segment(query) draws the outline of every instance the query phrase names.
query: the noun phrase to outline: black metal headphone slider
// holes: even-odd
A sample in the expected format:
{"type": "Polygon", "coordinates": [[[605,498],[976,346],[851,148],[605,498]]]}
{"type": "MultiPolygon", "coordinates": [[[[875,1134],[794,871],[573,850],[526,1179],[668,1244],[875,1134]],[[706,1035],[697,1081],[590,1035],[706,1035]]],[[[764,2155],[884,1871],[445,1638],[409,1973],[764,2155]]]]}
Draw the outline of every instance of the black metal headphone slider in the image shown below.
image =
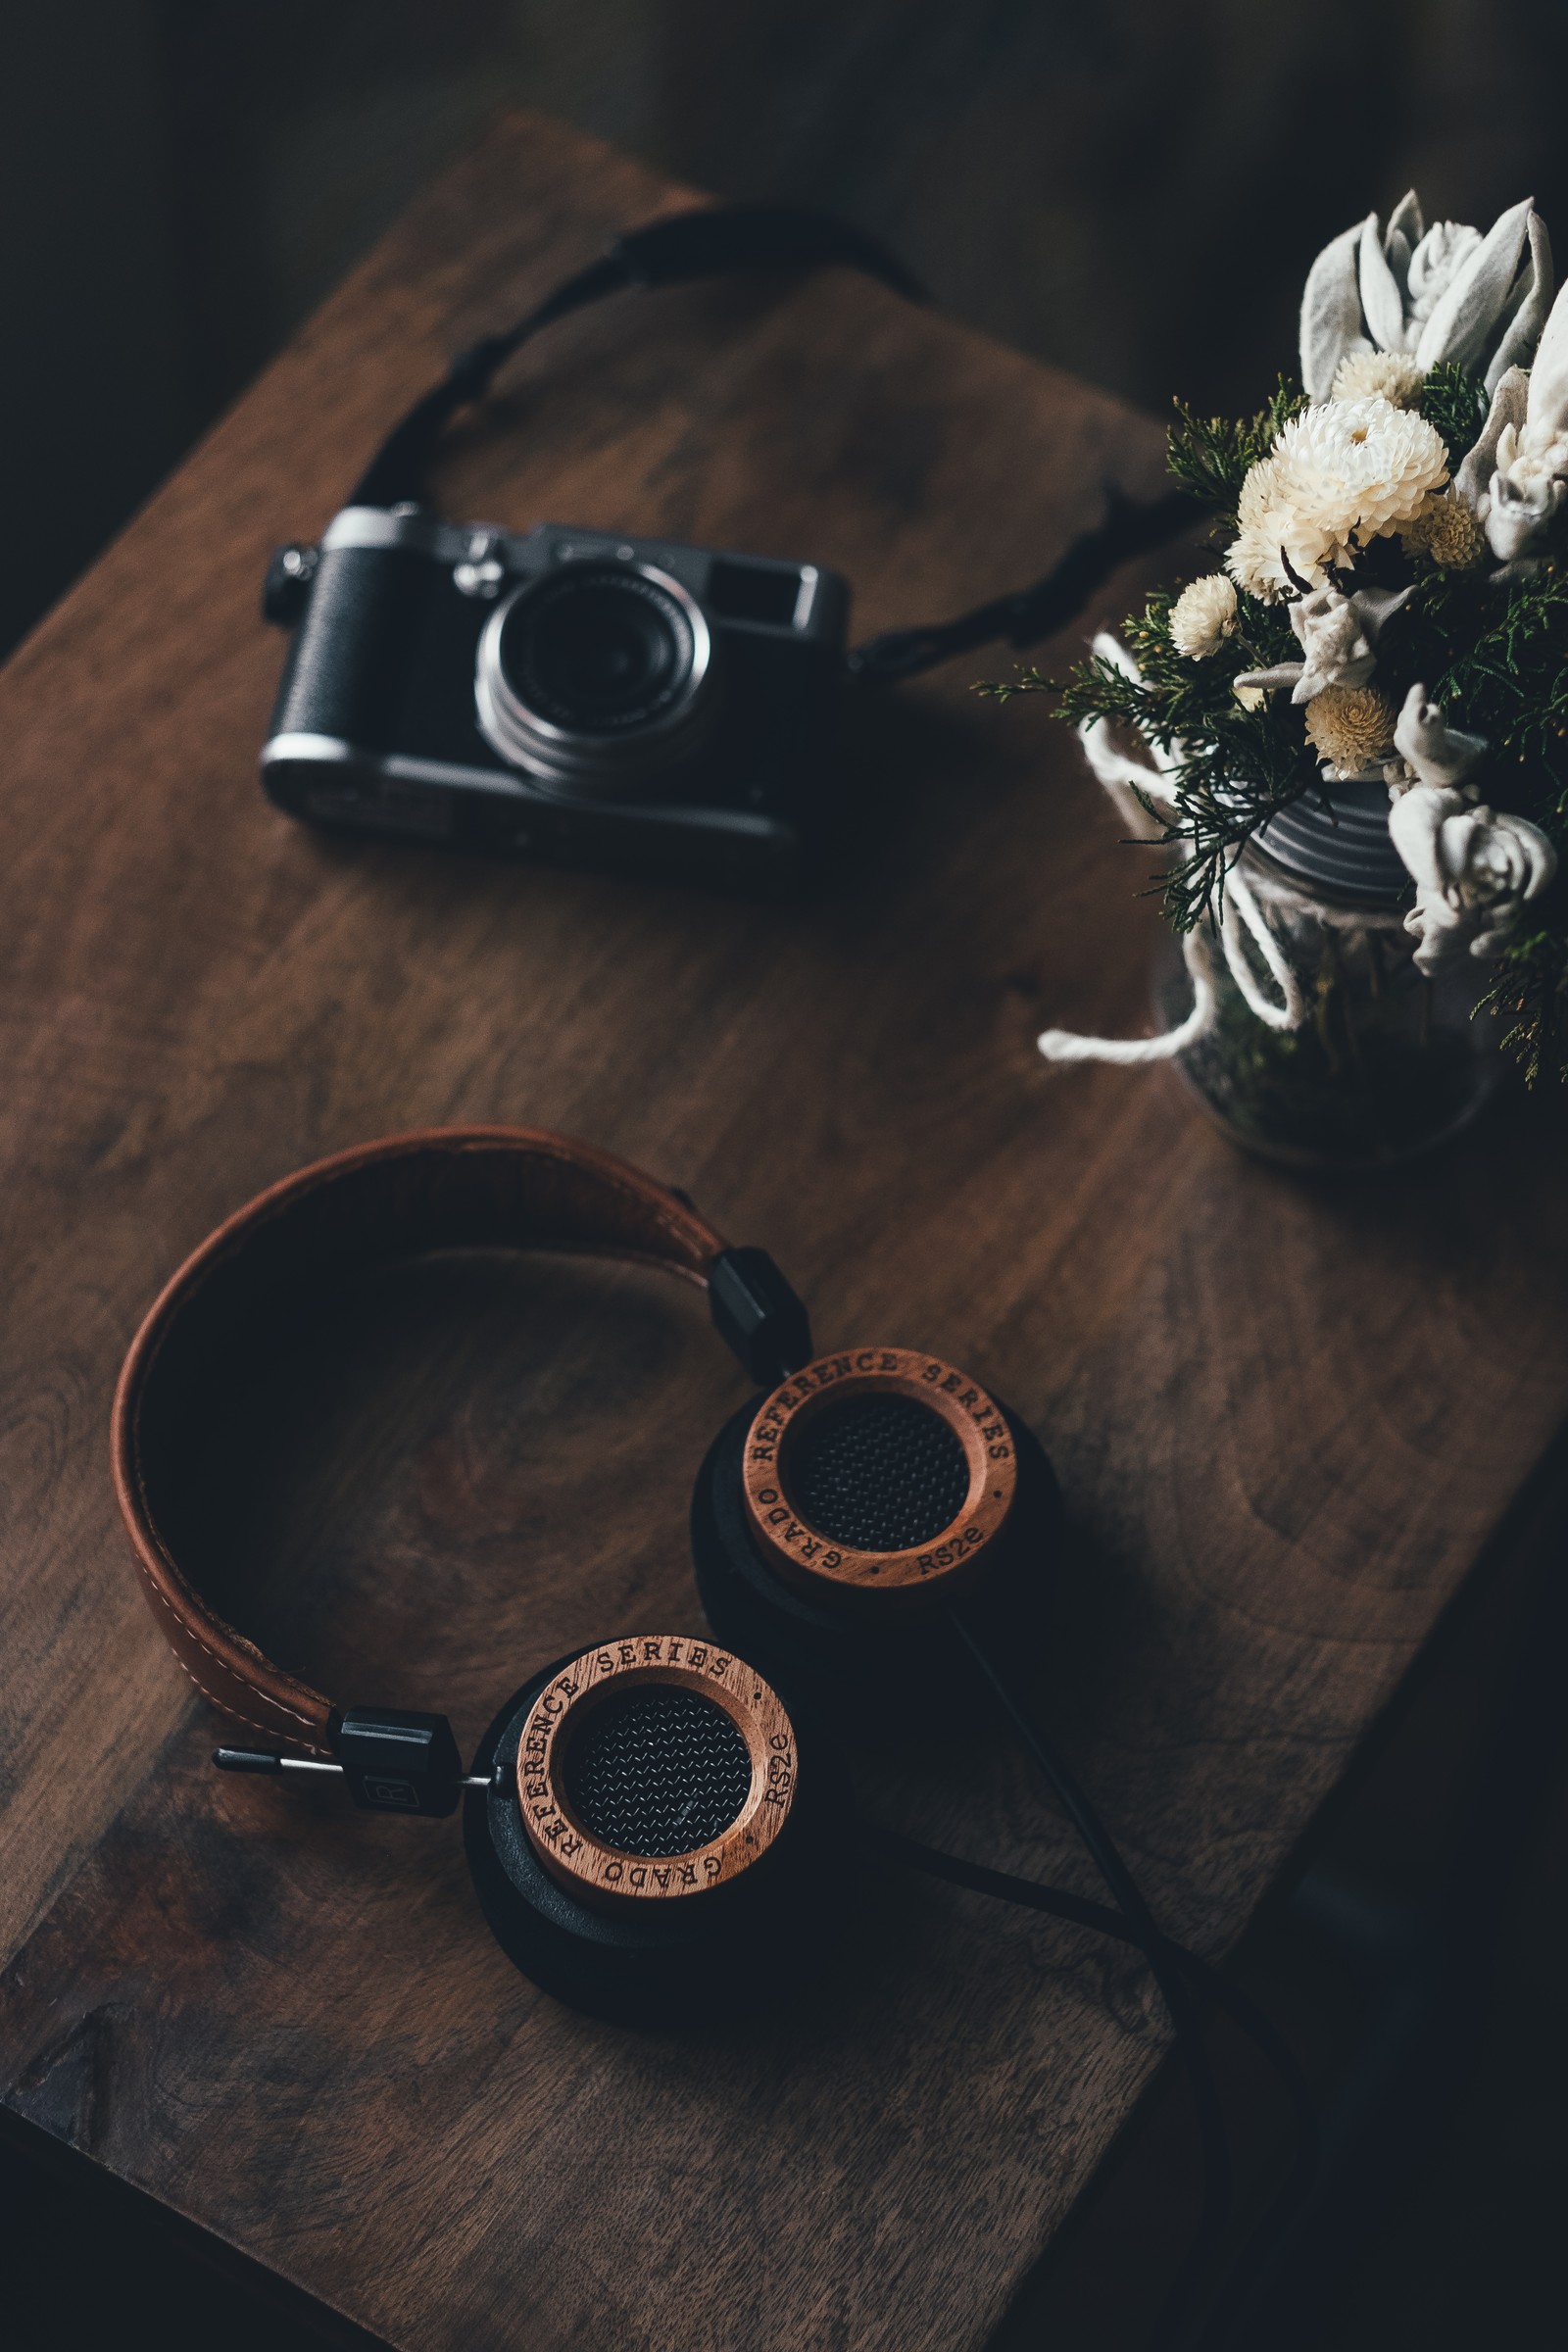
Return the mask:
{"type": "Polygon", "coordinates": [[[342,1712],[334,1744],[354,1801],[362,1809],[444,1818],[455,1810],[466,1777],[449,1721],[445,1716],[380,1707],[355,1707],[342,1712]]]}
{"type": "Polygon", "coordinates": [[[289,1756],[273,1750],[263,1751],[220,1745],[213,1751],[212,1762],[217,1768],[229,1772],[249,1774],[282,1775],[291,1772],[306,1772],[341,1775],[343,1767],[334,1762],[289,1756]]]}
{"type": "Polygon", "coordinates": [[[770,1256],[758,1247],[729,1248],[716,1256],[708,1270],[710,1308],[714,1326],[752,1378],[768,1389],[812,1358],[808,1311],[770,1256]]]}
{"type": "MultiPolygon", "coordinates": [[[[291,1773],[312,1773],[347,1777],[344,1765],[336,1761],[290,1756],[274,1750],[264,1751],[220,1745],[213,1751],[212,1762],[217,1768],[233,1773],[282,1776],[291,1773]]],[[[491,1772],[459,1775],[459,1788],[494,1790],[502,1784],[503,1770],[498,1764],[491,1772]]],[[[405,1804],[391,1809],[410,1810],[405,1804]]]]}

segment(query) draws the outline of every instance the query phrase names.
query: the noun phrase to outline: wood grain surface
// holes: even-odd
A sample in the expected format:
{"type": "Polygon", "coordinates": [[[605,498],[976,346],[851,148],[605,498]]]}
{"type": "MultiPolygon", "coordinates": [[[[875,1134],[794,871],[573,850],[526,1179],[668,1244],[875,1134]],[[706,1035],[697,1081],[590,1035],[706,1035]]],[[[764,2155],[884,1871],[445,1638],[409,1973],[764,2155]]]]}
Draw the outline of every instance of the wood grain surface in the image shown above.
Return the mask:
{"type": "MultiPolygon", "coordinates": [[[[865,806],[852,849],[813,899],[789,909],[313,838],[265,804],[253,772],[281,653],[255,611],[269,546],[322,527],[376,435],[448,354],[681,192],[548,122],[514,117],[405,220],[0,677],[7,852],[0,880],[4,1877],[0,2079],[9,2107],[401,2348],[609,2352],[954,2352],[983,2344],[1159,2060],[1163,2028],[1139,1970],[1076,1933],[892,1879],[868,1901],[829,1985],[743,2035],[636,2036],[568,2015],[515,1975],[481,1925],[453,1825],[355,1816],[337,1796],[218,1779],[206,1764],[217,1727],[169,1660],[136,1587],[109,1489],[105,1423],[118,1360],[156,1286],[221,1215],[301,1161],[378,1133],[440,1120],[519,1120],[581,1132],[684,1186],[729,1235],[769,1246],[813,1306],[819,1346],[910,1345],[951,1358],[1024,1415],[1057,1463],[1075,1534],[1037,1675],[1058,1729],[1170,1927],[1216,1954],[1232,1940],[1563,1420],[1568,1375],[1560,1113],[1511,1101],[1447,1157],[1377,1187],[1312,1188],[1238,1157],[1154,1075],[1048,1071],[1032,1046],[1042,1020],[1138,1025],[1158,917],[1069,741],[1038,710],[978,702],[969,663],[858,714],[853,753],[865,806]]],[[[700,1314],[654,1278],[518,1258],[450,1257],[398,1268],[322,1302],[285,1360],[242,1364],[198,1420],[182,1542],[274,1654],[349,1697],[450,1710],[466,1742],[532,1670],[612,1633],[700,1630],[684,1529],[691,1477],[744,1389],[700,1314]]],[[[643,529],[831,564],[856,581],[861,630],[939,616],[1034,574],[1097,513],[1103,480],[1155,487],[1160,433],[1112,402],[849,278],[728,286],[609,306],[555,330],[458,439],[442,487],[453,514],[643,529]]],[[[986,1859],[1094,1884],[1006,1742],[915,1721],[905,1743],[857,1766],[866,1805],[986,1859]]]]}

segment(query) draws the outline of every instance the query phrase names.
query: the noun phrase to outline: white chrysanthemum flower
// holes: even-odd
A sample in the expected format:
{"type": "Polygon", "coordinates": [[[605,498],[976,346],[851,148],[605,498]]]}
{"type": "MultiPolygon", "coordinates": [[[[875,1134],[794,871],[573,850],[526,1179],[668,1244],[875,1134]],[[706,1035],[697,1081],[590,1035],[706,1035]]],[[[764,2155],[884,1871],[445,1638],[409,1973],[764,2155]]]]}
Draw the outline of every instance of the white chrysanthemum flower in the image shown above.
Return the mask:
{"type": "Polygon", "coordinates": [[[1169,634],[1177,652],[1194,661],[1211,657],[1238,625],[1237,588],[1225,573],[1215,573],[1191,581],[1183,591],[1170,612],[1169,634]]]}
{"type": "Polygon", "coordinates": [[[1245,477],[1238,508],[1238,534],[1227,553],[1225,565],[1239,588],[1266,602],[1276,599],[1293,585],[1282,564],[1282,549],[1291,548],[1291,560],[1306,578],[1321,582],[1323,548],[1316,544],[1309,552],[1303,548],[1300,520],[1277,457],[1272,455],[1255,463],[1245,477]]]}
{"type": "Polygon", "coordinates": [[[1417,514],[1428,494],[1447,481],[1447,452],[1439,431],[1425,419],[1376,396],[1357,402],[1332,402],[1304,410],[1285,425],[1275,450],[1289,497],[1302,518],[1306,533],[1333,546],[1337,563],[1350,564],[1358,547],[1395,529],[1417,514]]]}
{"type": "Polygon", "coordinates": [[[1304,580],[1311,588],[1326,585],[1330,566],[1348,567],[1369,540],[1396,530],[1418,512],[1429,493],[1447,481],[1446,450],[1437,429],[1418,416],[1376,396],[1361,401],[1333,401],[1308,408],[1286,424],[1270,456],[1250,469],[1239,502],[1239,533],[1227,556],[1227,567],[1240,586],[1260,598],[1273,599],[1304,580]]]}
{"type": "Polygon", "coordinates": [[[1403,353],[1369,351],[1348,354],[1338,366],[1329,396],[1332,401],[1343,402],[1381,397],[1398,409],[1413,405],[1428,372],[1411,357],[1403,353]]]}

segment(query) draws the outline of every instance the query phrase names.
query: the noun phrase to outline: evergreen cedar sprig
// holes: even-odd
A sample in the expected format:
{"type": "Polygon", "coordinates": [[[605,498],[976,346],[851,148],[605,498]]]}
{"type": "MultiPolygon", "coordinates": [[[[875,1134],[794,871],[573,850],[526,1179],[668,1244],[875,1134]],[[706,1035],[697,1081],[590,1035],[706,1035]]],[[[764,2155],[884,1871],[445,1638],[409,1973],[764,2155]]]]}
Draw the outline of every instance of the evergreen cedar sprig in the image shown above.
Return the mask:
{"type": "Polygon", "coordinates": [[[1545,1073],[1568,1079],[1568,945],[1560,934],[1541,928],[1527,937],[1512,939],[1500,957],[1495,980],[1481,1002],[1484,1008],[1509,1021],[1501,1045],[1520,1063],[1527,1086],[1545,1073]]]}
{"type": "MultiPolygon", "coordinates": [[[[1091,656],[1058,682],[1030,666],[979,690],[1004,702],[1016,693],[1052,693],[1069,724],[1113,721],[1180,761],[1168,780],[1176,814],[1168,821],[1151,811],[1152,843],[1183,839],[1186,854],[1156,877],[1175,929],[1189,932],[1223,897],[1225,875],[1250,837],[1275,811],[1320,786],[1316,756],[1286,694],[1273,695],[1250,711],[1234,696],[1236,675],[1299,657],[1285,607],[1240,598],[1237,628],[1212,657],[1196,662],[1176,653],[1167,624],[1182,584],[1156,592],[1121,634],[1143,676],[1134,681],[1113,663],[1091,656]]],[[[1357,580],[1391,587],[1415,582],[1416,594],[1387,622],[1378,645],[1378,678],[1398,705],[1417,678],[1462,726],[1493,745],[1484,789],[1492,803],[1527,815],[1550,837],[1568,875],[1568,568],[1553,561],[1529,577],[1494,583],[1489,564],[1465,572],[1443,571],[1393,538],[1376,541],[1357,567],[1357,580]]],[[[1541,904],[1539,927],[1509,942],[1485,1004],[1510,1021],[1503,1041],[1532,1081],[1544,1070],[1568,1078],[1568,881],[1560,881],[1541,904]]],[[[1214,541],[1222,547],[1235,535],[1237,499],[1249,468],[1269,452],[1285,422],[1308,404],[1300,389],[1283,376],[1269,405],[1249,420],[1199,418],[1179,403],[1169,441],[1169,467],[1179,483],[1215,509],[1214,541]]],[[[1484,388],[1446,363],[1433,369],[1422,386],[1419,408],[1444,438],[1451,472],[1479,435],[1488,404],[1484,388]]]]}
{"type": "Polygon", "coordinates": [[[1285,424],[1308,405],[1306,393],[1282,374],[1270,402],[1250,419],[1200,418],[1178,399],[1174,404],[1179,421],[1168,435],[1168,466],[1178,483],[1214,512],[1227,539],[1235,534],[1237,505],[1245,479],[1253,465],[1269,454],[1285,424]]]}
{"type": "Polygon", "coordinates": [[[1422,385],[1414,407],[1442,435],[1450,456],[1450,467],[1455,467],[1479,438],[1490,406],[1484,386],[1452,364],[1444,362],[1432,368],[1422,385]]]}

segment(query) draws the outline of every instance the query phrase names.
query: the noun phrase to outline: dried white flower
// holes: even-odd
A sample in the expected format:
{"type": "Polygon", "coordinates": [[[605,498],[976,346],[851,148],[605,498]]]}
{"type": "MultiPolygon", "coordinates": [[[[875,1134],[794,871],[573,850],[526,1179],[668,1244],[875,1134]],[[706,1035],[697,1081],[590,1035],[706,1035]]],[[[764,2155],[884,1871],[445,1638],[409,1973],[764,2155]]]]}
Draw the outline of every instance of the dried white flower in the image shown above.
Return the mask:
{"type": "Polygon", "coordinates": [[[1305,704],[1328,688],[1362,686],[1371,678],[1376,665],[1375,646],[1383,625],[1413,592],[1413,587],[1397,591],[1364,589],[1348,596],[1330,584],[1290,606],[1290,624],[1302,648],[1302,661],[1240,674],[1236,684],[1272,692],[1290,685],[1294,704],[1305,704]]]}
{"type": "Polygon", "coordinates": [[[1545,533],[1568,497],[1568,291],[1552,307],[1531,369],[1513,366],[1496,381],[1483,431],[1454,473],[1454,497],[1468,509],[1501,565],[1501,578],[1537,569],[1545,533]]]}
{"type": "Polygon", "coordinates": [[[1486,528],[1489,545],[1505,566],[1520,565],[1526,558],[1532,570],[1540,559],[1532,554],[1562,506],[1568,486],[1568,432],[1531,434],[1529,425],[1519,434],[1511,424],[1505,425],[1497,447],[1497,468],[1493,477],[1486,528]]]}
{"type": "Polygon", "coordinates": [[[1312,588],[1327,585],[1329,566],[1348,566],[1369,540],[1396,530],[1418,512],[1430,492],[1447,481],[1446,452],[1441,436],[1427,420],[1377,396],[1361,401],[1333,401],[1310,407],[1286,424],[1271,454],[1249,470],[1239,502],[1238,535],[1227,555],[1227,566],[1241,587],[1265,600],[1277,598],[1304,579],[1312,588]]]}
{"type": "Polygon", "coordinates": [[[1400,526],[1399,536],[1407,550],[1421,554],[1441,569],[1466,569],[1483,559],[1488,544],[1472,510],[1452,487],[1447,493],[1434,493],[1407,524],[1400,526]]]}
{"type": "Polygon", "coordinates": [[[1409,192],[1381,232],[1376,213],[1333,240],[1318,256],[1308,275],[1300,314],[1301,381],[1314,401],[1326,397],[1346,357],[1371,352],[1407,354],[1426,371],[1444,360],[1483,376],[1489,391],[1509,368],[1527,359],[1551,308],[1553,281],[1549,243],[1529,198],[1502,214],[1485,237],[1471,226],[1442,221],[1427,232],[1414,192],[1409,192]]]}
{"type": "Polygon", "coordinates": [[[1195,579],[1185,587],[1171,611],[1169,622],[1170,637],[1178,653],[1195,661],[1212,656],[1237,627],[1238,604],[1236,589],[1230,578],[1221,572],[1195,579]]]}
{"type": "Polygon", "coordinates": [[[1331,401],[1355,401],[1379,396],[1396,407],[1412,406],[1427,373],[1413,358],[1401,353],[1374,351],[1348,352],[1337,368],[1330,392],[1331,401]]]}
{"type": "Polygon", "coordinates": [[[1416,885],[1416,904],[1405,919],[1405,929],[1419,941],[1413,960],[1426,974],[1466,952],[1481,958],[1498,953],[1515,927],[1523,906],[1548,884],[1556,869],[1556,855],[1548,839],[1527,820],[1486,808],[1467,808],[1458,791],[1422,783],[1411,788],[1394,803],[1389,821],[1391,838],[1416,885]]]}
{"type": "Polygon", "coordinates": [[[1311,699],[1305,717],[1305,735],[1321,757],[1320,772],[1326,781],[1382,780],[1383,762],[1390,752],[1396,715],[1393,701],[1379,686],[1332,686],[1311,699]]]}
{"type": "Polygon", "coordinates": [[[1463,782],[1490,750],[1487,739],[1450,727],[1440,705],[1428,699],[1425,685],[1417,683],[1410,688],[1394,731],[1394,747],[1401,759],[1384,771],[1391,793],[1397,798],[1415,785],[1454,791],[1462,798],[1476,798],[1478,789],[1463,782]]]}
{"type": "Polygon", "coordinates": [[[1281,555],[1288,546],[1300,552],[1301,531],[1291,489],[1278,456],[1272,454],[1251,466],[1245,479],[1238,506],[1238,534],[1226,555],[1227,569],[1240,587],[1266,602],[1288,591],[1291,585],[1281,555]]]}
{"type": "Polygon", "coordinates": [[[1253,710],[1263,706],[1267,699],[1267,693],[1264,688],[1248,683],[1243,679],[1237,679],[1233,688],[1235,699],[1245,710],[1253,710]]]}
{"type": "Polygon", "coordinates": [[[1489,544],[1505,567],[1536,568],[1542,540],[1568,496],[1568,302],[1560,297],[1548,318],[1529,375],[1517,368],[1498,383],[1483,434],[1461,468],[1469,501],[1485,527],[1489,544]],[[1490,455],[1494,465],[1488,480],[1485,467],[1490,455]]]}
{"type": "Polygon", "coordinates": [[[1301,507],[1348,561],[1357,544],[1386,533],[1418,510],[1428,493],[1447,479],[1446,450],[1435,426],[1420,416],[1395,408],[1387,399],[1375,396],[1356,402],[1331,402],[1307,409],[1287,423],[1276,446],[1301,507]]]}

